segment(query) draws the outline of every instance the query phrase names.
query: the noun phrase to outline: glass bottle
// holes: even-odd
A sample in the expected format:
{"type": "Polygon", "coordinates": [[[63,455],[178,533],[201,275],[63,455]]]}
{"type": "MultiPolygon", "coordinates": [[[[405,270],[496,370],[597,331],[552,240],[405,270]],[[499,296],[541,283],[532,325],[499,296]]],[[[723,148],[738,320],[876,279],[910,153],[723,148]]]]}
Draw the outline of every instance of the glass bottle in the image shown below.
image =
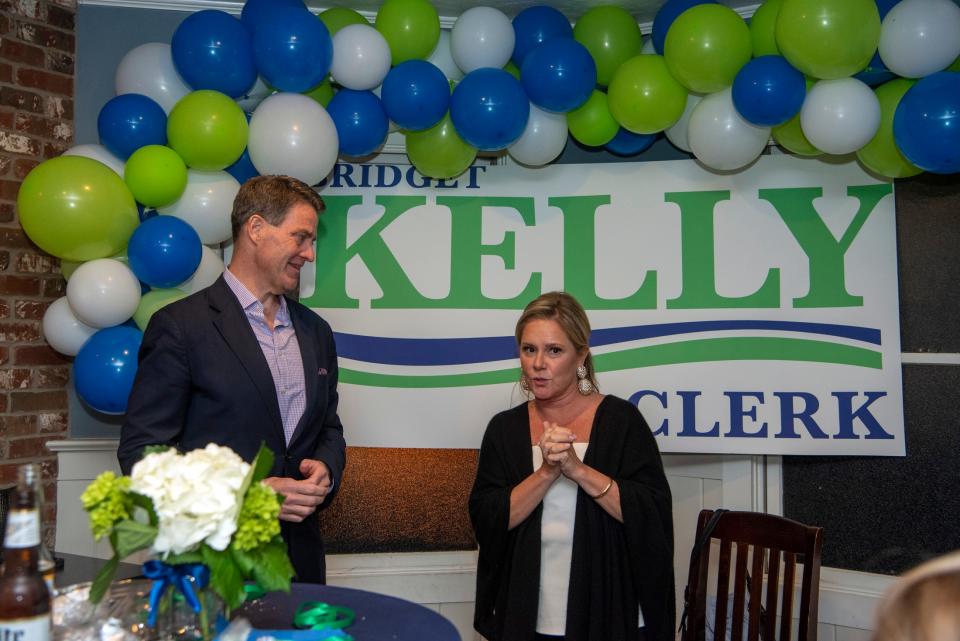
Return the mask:
{"type": "Polygon", "coordinates": [[[3,574],[0,578],[0,641],[48,641],[51,637],[51,614],[50,593],[38,566],[40,546],[40,521],[33,484],[33,467],[28,465],[19,467],[16,491],[8,514],[3,556],[4,563],[3,574]]]}
{"type": "Polygon", "coordinates": [[[43,527],[45,495],[40,467],[36,464],[27,464],[20,467],[26,468],[24,472],[27,476],[27,481],[31,486],[34,492],[36,508],[40,518],[41,530],[38,566],[51,594],[53,594],[56,568],[55,558],[43,540],[43,527]]]}

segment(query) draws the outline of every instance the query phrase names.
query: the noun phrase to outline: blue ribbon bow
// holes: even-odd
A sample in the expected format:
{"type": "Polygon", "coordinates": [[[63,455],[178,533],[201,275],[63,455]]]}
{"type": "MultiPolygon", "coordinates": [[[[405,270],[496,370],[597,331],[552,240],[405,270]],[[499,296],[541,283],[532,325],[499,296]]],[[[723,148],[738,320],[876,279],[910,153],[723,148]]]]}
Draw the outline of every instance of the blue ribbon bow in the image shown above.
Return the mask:
{"type": "Polygon", "coordinates": [[[205,588],[209,584],[210,572],[207,566],[199,563],[195,564],[170,565],[158,560],[149,560],[142,565],[143,575],[153,580],[149,600],[149,610],[147,625],[151,627],[155,627],[160,600],[166,591],[168,587],[172,586],[183,594],[187,602],[194,611],[199,613],[202,608],[200,601],[194,590],[195,587],[201,589],[205,588]]]}

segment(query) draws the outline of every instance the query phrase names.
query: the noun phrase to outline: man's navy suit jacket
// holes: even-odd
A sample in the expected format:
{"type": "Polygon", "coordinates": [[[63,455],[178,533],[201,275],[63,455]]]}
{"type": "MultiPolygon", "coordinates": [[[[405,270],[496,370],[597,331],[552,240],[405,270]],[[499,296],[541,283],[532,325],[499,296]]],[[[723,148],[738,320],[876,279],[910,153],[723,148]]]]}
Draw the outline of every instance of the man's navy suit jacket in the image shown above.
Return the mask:
{"type": "MultiPolygon", "coordinates": [[[[298,469],[303,458],[324,461],[336,485],[319,508],[329,505],[344,474],[345,443],[338,413],[338,364],[332,330],[324,320],[296,301],[287,300],[304,367],[306,409],[287,446],[273,379],[266,360],[239,301],[221,276],[212,286],[156,311],[146,330],[139,354],[139,365],[121,434],[118,456],[122,471],[128,475],[146,445],[170,444],[185,452],[213,443],[229,447],[250,463],[263,443],[276,455],[270,476],[304,478],[298,469]]],[[[298,582],[325,582],[325,564],[317,511],[301,523],[281,522],[298,582]]]]}

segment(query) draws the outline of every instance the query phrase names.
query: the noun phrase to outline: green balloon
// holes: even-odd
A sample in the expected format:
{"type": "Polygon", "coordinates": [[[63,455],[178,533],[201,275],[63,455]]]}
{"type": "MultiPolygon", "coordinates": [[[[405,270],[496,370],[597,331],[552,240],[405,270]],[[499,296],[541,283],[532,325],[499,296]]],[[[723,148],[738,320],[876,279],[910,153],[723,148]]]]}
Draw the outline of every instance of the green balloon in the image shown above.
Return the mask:
{"type": "Polygon", "coordinates": [[[124,170],[124,180],[136,200],[146,206],[157,208],[172,204],[181,197],[187,184],[187,169],[184,162],[177,153],[168,147],[159,145],[147,145],[136,150],[127,160],[124,170]]]}
{"type": "Polygon", "coordinates": [[[782,54],[795,67],[807,75],[822,79],[837,79],[853,75],[866,67],[877,49],[880,33],[881,22],[875,0],[783,0],[776,22],[776,40],[782,54]]]}
{"type": "Polygon", "coordinates": [[[206,172],[225,169],[239,159],[247,145],[248,125],[244,112],[234,100],[222,93],[211,90],[198,90],[188,94],[178,101],[168,116],[167,127],[168,144],[184,161],[188,167],[206,172]]]}
{"type": "Polygon", "coordinates": [[[428,0],[386,0],[378,12],[375,22],[375,28],[382,34],[389,44],[393,65],[412,59],[425,59],[433,52],[439,40],[440,32],[439,18],[436,10],[428,0]]]}
{"type": "Polygon", "coordinates": [[[608,86],[618,67],[627,60],[639,54],[642,47],[642,36],[636,20],[623,8],[611,5],[602,5],[591,8],[576,22],[574,29],[574,39],[586,47],[595,61],[597,69],[597,84],[604,86],[608,86]]]}
{"type": "Polygon", "coordinates": [[[780,51],[776,41],[775,28],[782,0],[765,0],[762,5],[758,7],[751,19],[749,24],[754,58],[766,55],[780,55],[780,51]]]}
{"type": "Polygon", "coordinates": [[[341,7],[332,7],[321,12],[318,17],[324,24],[327,28],[331,37],[338,31],[344,27],[353,24],[359,24],[370,25],[364,16],[352,9],[341,7]]]}
{"type": "Polygon", "coordinates": [[[429,129],[406,133],[406,152],[413,166],[423,175],[431,178],[444,179],[452,178],[462,174],[476,159],[477,149],[464,142],[455,129],[448,113],[441,121],[429,129]]]}
{"type": "Polygon", "coordinates": [[[502,68],[506,71],[515,77],[519,82],[520,78],[520,70],[513,61],[508,61],[506,65],[502,68]]]}
{"type": "Polygon", "coordinates": [[[870,142],[856,152],[858,158],[863,165],[877,174],[891,178],[906,178],[923,172],[904,157],[895,144],[893,129],[894,114],[900,101],[909,88],[915,84],[915,80],[899,78],[885,83],[874,90],[880,103],[881,111],[881,122],[878,130],[870,142]]]}
{"type": "Polygon", "coordinates": [[[22,183],[17,196],[17,206],[21,225],[31,240],[44,251],[62,259],[81,262],[109,256],[125,249],[130,236],[139,222],[136,204],[130,191],[118,174],[101,162],[86,157],[74,156],[61,156],[46,161],[31,170],[22,183]]]}
{"type": "Polygon", "coordinates": [[[752,50],[750,31],[743,19],[729,7],[717,4],[704,4],[692,7],[680,14],[668,30],[664,46],[664,58],[671,74],[690,91],[701,93],[714,93],[731,86],[737,73],[751,58],[752,50]]]}
{"type": "Polygon", "coordinates": [[[777,143],[782,147],[795,154],[803,156],[817,156],[823,153],[810,143],[802,131],[800,120],[800,115],[799,113],[784,124],[777,126],[772,129],[772,136],[777,143]]]}
{"type": "Polygon", "coordinates": [[[145,332],[150,319],[156,311],[175,301],[187,297],[186,293],[178,289],[153,289],[142,296],[139,304],[133,315],[133,319],[138,328],[145,332]]]}
{"type": "Polygon", "coordinates": [[[84,263],[81,262],[65,260],[61,260],[60,263],[61,274],[62,274],[65,280],[69,281],[70,278],[79,266],[84,263]]]}
{"type": "Polygon", "coordinates": [[[322,106],[326,108],[333,97],[335,93],[329,75],[320,84],[306,92],[303,94],[318,102],[322,106]]]}
{"type": "Polygon", "coordinates": [[[594,90],[586,102],[578,108],[567,113],[567,123],[571,136],[584,145],[598,147],[605,145],[616,136],[620,126],[611,113],[608,102],[608,96],[598,90],[594,90]]]}
{"type": "Polygon", "coordinates": [[[945,71],[956,72],[960,72],[960,57],[958,57],[950,66],[945,69],[945,71]]]}
{"type": "Polygon", "coordinates": [[[626,129],[634,133],[649,134],[661,131],[675,124],[683,114],[687,99],[687,91],[670,73],[662,56],[650,54],[636,56],[627,61],[617,70],[608,89],[610,111],[617,122],[626,129]]]}

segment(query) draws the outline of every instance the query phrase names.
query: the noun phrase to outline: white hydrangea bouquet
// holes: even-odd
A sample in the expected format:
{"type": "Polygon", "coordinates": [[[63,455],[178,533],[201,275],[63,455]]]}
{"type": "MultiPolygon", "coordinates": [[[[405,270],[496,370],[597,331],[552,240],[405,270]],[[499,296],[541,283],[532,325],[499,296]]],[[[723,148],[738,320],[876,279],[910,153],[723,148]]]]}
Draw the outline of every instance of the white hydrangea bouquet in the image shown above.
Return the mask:
{"type": "Polygon", "coordinates": [[[262,446],[252,465],[245,462],[230,448],[212,445],[183,454],[170,447],[151,447],[126,478],[106,471],[88,486],[81,498],[96,539],[109,537],[114,555],[99,572],[91,587],[90,600],[98,603],[108,589],[120,560],[139,550],[150,549],[156,558],[144,564],[144,574],[155,581],[150,603],[153,622],[159,599],[170,585],[182,591],[194,611],[201,612],[201,602],[193,592],[210,587],[231,610],[245,601],[244,581],[255,580],[265,591],[289,591],[293,570],[280,531],[278,518],[282,497],[262,482],[271,468],[274,454],[262,446]]]}

